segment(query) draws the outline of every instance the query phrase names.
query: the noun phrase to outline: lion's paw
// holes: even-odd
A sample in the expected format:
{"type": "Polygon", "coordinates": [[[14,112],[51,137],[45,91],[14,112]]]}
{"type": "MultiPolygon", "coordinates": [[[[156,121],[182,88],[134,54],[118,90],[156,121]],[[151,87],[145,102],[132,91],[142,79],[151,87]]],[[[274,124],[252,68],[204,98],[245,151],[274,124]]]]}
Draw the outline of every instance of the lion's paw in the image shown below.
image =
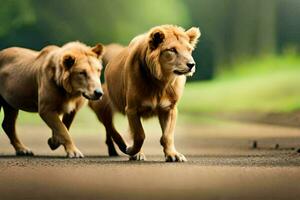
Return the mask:
{"type": "Polygon", "coordinates": [[[60,143],[53,140],[53,138],[49,138],[48,140],[48,144],[51,150],[56,150],[61,144],[60,143]]]}
{"type": "Polygon", "coordinates": [[[16,151],[16,155],[19,156],[34,156],[34,153],[28,148],[24,147],[22,148],[21,148],[17,150],[16,151]]]}
{"type": "Polygon", "coordinates": [[[145,161],[146,159],[146,157],[144,153],[140,152],[139,153],[133,156],[130,156],[129,160],[134,161],[145,161]]]}
{"type": "Polygon", "coordinates": [[[75,147],[68,149],[66,149],[68,159],[69,158],[83,158],[84,156],[81,152],[80,150],[75,147]]]}
{"type": "Polygon", "coordinates": [[[186,162],[187,160],[183,154],[176,152],[171,152],[173,153],[169,153],[165,155],[165,158],[166,162],[186,162]]]}

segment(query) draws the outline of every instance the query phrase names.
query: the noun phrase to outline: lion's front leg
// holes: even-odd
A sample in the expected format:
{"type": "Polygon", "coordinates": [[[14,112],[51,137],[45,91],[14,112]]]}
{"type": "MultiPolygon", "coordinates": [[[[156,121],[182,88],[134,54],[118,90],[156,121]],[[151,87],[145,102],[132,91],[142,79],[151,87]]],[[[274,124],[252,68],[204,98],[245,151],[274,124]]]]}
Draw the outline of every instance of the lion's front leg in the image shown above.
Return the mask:
{"type": "Polygon", "coordinates": [[[77,112],[78,111],[74,110],[69,113],[64,114],[62,120],[62,121],[68,130],[69,130],[72,123],[74,119],[77,112]]]}
{"type": "Polygon", "coordinates": [[[171,109],[166,111],[164,110],[159,112],[158,114],[159,120],[162,130],[162,136],[160,141],[162,146],[163,146],[165,155],[165,158],[167,162],[183,162],[187,161],[187,160],[184,155],[176,151],[175,145],[174,142],[174,134],[177,117],[177,108],[175,107],[171,109]]]}
{"type": "Polygon", "coordinates": [[[54,112],[43,110],[42,109],[39,113],[41,117],[52,130],[53,136],[48,141],[49,147],[53,150],[57,148],[61,145],[63,145],[67,154],[67,157],[72,158],[79,158],[83,157],[83,155],[74,144],[72,140],[66,127],[60,119],[58,114],[54,112]]]}
{"type": "MultiPolygon", "coordinates": [[[[73,121],[76,114],[76,110],[72,111],[71,113],[67,113],[63,115],[62,121],[66,128],[69,130],[70,127],[73,121]]],[[[58,148],[61,144],[58,140],[55,133],[53,131],[52,133],[52,137],[48,139],[48,144],[52,151],[53,150],[54,150],[58,148]]]]}
{"type": "Polygon", "coordinates": [[[137,113],[133,110],[127,109],[126,114],[128,119],[130,131],[133,137],[133,144],[132,146],[127,148],[126,153],[132,157],[133,157],[140,152],[145,138],[145,134],[142,126],[140,118],[137,113]]]}

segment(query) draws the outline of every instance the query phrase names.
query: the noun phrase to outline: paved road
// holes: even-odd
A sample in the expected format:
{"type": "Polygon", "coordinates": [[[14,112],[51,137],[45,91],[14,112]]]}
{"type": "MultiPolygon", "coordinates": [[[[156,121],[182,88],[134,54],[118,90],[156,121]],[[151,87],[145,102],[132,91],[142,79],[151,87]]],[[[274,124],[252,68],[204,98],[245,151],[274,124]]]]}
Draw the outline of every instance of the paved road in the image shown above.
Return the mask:
{"type": "Polygon", "coordinates": [[[13,199],[59,199],[85,200],[94,199],[170,199],[174,200],[179,199],[300,199],[300,156],[291,149],[300,146],[300,130],[293,128],[288,128],[265,125],[245,124],[224,122],[217,125],[211,124],[196,124],[182,125],[178,127],[177,142],[177,148],[186,155],[189,161],[185,163],[165,163],[158,142],[160,136],[156,128],[153,134],[148,136],[144,151],[149,161],[141,162],[132,162],[125,156],[110,158],[106,156],[106,151],[103,141],[103,137],[95,132],[87,135],[74,134],[74,140],[86,156],[84,159],[65,159],[63,149],[51,152],[46,144],[46,140],[49,135],[49,130],[43,126],[20,126],[21,136],[24,142],[34,150],[37,156],[30,158],[19,158],[15,157],[4,133],[0,135],[0,200],[13,199]],[[253,140],[257,141],[258,149],[251,149],[253,140]],[[276,143],[280,147],[275,149],[276,143]]]}

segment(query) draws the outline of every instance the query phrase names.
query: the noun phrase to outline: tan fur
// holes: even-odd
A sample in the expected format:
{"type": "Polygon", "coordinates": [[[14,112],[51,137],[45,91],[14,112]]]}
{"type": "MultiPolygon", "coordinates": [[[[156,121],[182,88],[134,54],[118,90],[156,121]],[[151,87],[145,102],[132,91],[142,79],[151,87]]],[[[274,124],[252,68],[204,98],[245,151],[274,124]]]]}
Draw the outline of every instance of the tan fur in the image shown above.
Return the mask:
{"type": "MultiPolygon", "coordinates": [[[[95,111],[99,119],[105,126],[107,133],[107,137],[112,137],[119,147],[121,151],[131,156],[132,159],[144,160],[145,156],[140,151],[144,141],[145,137],[144,131],[141,122],[141,118],[146,118],[154,116],[158,116],[163,134],[161,138],[161,143],[164,149],[166,161],[186,161],[185,157],[176,151],[174,144],[174,133],[177,115],[177,103],[181,97],[187,75],[192,75],[195,68],[193,58],[191,54],[200,36],[200,32],[198,28],[192,28],[186,31],[180,27],[169,25],[164,25],[153,28],[146,34],[140,35],[133,39],[131,43],[117,55],[112,58],[108,64],[105,73],[106,86],[104,88],[105,95],[102,100],[89,103],[90,107],[95,111]],[[121,112],[127,116],[131,133],[133,137],[133,146],[126,148],[127,147],[123,140],[115,129],[112,120],[114,110],[121,112]]],[[[109,149],[114,148],[109,145],[109,149]]]]}
{"type": "Polygon", "coordinates": [[[99,44],[92,48],[78,42],[71,42],[62,47],[50,46],[46,47],[39,52],[27,49],[15,47],[5,49],[0,52],[0,107],[3,107],[4,113],[4,118],[2,126],[9,138],[16,151],[17,155],[33,155],[30,149],[24,146],[18,138],[15,128],[15,122],[18,114],[18,110],[22,110],[32,112],[38,112],[41,117],[52,130],[53,136],[48,141],[49,146],[54,150],[63,144],[68,157],[83,157],[82,153],[75,146],[69,134],[68,130],[78,109],[82,106],[85,101],[82,95],[89,99],[99,99],[99,91],[102,92],[100,81],[101,65],[99,59],[103,51],[103,46],[99,44]],[[60,115],[64,115],[61,122],[60,115]],[[96,95],[95,90],[98,91],[96,95]]]}
{"type": "Polygon", "coordinates": [[[121,52],[125,47],[119,44],[112,43],[114,44],[105,45],[105,51],[102,58],[103,64],[105,66],[107,65],[110,60],[111,60],[121,52]]]}

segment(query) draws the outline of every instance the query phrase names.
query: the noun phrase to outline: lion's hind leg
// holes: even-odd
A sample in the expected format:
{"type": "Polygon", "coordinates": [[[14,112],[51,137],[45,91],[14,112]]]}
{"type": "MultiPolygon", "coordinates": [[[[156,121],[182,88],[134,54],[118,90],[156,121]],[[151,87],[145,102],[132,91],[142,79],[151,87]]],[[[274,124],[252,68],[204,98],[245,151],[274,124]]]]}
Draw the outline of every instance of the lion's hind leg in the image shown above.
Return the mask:
{"type": "Polygon", "coordinates": [[[105,85],[103,87],[105,93],[101,100],[95,101],[90,101],[89,104],[90,108],[94,111],[97,116],[99,121],[103,124],[106,130],[106,142],[108,149],[109,156],[118,156],[118,154],[114,146],[114,142],[118,145],[119,149],[124,153],[125,153],[127,147],[125,142],[122,137],[115,128],[113,121],[113,115],[114,113],[109,101],[107,94],[107,91],[105,85]]]}
{"type": "Polygon", "coordinates": [[[2,123],[2,127],[5,132],[10,140],[10,141],[16,152],[16,155],[21,156],[32,156],[34,155],[32,151],[23,144],[20,140],[17,135],[15,126],[17,117],[18,115],[18,110],[17,110],[13,108],[3,100],[3,99],[0,95],[0,104],[4,111],[4,118],[2,123]]]}

